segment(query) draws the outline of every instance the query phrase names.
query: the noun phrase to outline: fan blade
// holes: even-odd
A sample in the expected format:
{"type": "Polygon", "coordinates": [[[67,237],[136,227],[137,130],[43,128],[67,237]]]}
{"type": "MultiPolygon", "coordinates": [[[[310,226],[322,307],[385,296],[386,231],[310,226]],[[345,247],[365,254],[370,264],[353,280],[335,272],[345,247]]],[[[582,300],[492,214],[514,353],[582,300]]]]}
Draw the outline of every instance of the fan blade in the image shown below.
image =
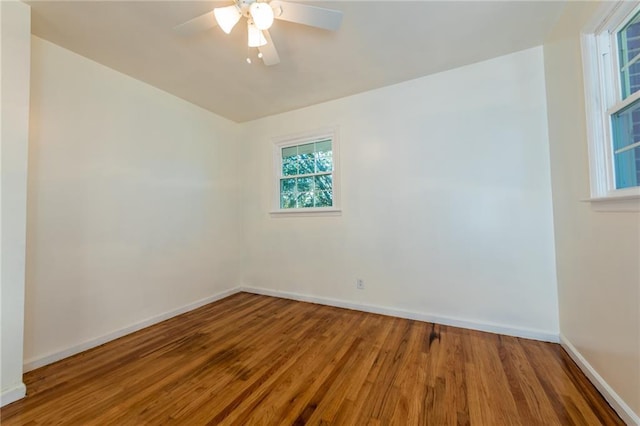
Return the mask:
{"type": "Polygon", "coordinates": [[[323,8],[278,0],[274,0],[269,3],[274,10],[275,19],[311,26],[334,31],[340,27],[343,15],[341,11],[323,8]]]}
{"type": "Polygon", "coordinates": [[[206,13],[174,27],[174,31],[183,36],[191,36],[199,32],[207,30],[216,26],[217,22],[215,18],[214,11],[209,11],[211,12],[206,13]]]}
{"type": "Polygon", "coordinates": [[[272,39],[268,31],[264,31],[262,32],[268,44],[259,47],[259,50],[262,55],[262,59],[265,65],[269,66],[279,64],[280,60],[279,56],[272,39]]]}

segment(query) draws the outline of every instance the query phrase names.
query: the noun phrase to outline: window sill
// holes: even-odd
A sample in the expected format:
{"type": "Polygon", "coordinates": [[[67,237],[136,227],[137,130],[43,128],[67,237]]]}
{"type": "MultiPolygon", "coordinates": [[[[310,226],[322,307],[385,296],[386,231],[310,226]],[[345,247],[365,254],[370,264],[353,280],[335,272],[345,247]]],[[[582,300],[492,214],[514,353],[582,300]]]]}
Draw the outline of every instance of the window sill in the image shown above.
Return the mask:
{"type": "Polygon", "coordinates": [[[340,216],[342,211],[340,208],[306,208],[302,209],[289,209],[273,210],[268,213],[273,217],[287,217],[302,216],[306,217],[325,216],[340,216]]]}
{"type": "Polygon", "coordinates": [[[629,195],[616,195],[601,197],[593,197],[582,201],[590,203],[593,210],[597,211],[620,212],[635,212],[640,211],[640,194],[633,194],[629,195]]]}

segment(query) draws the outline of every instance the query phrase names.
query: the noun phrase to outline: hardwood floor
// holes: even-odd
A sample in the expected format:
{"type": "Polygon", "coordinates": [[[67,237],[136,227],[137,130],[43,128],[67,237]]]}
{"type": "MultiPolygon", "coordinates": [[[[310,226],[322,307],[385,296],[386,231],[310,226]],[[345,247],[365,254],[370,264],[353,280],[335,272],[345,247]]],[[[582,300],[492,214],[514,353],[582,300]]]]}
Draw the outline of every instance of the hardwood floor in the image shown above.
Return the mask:
{"type": "Polygon", "coordinates": [[[75,425],[210,424],[263,425],[299,424],[436,425],[618,425],[622,422],[559,345],[244,293],[238,294],[59,362],[25,374],[28,397],[1,409],[2,425],[70,424],[75,425]]]}

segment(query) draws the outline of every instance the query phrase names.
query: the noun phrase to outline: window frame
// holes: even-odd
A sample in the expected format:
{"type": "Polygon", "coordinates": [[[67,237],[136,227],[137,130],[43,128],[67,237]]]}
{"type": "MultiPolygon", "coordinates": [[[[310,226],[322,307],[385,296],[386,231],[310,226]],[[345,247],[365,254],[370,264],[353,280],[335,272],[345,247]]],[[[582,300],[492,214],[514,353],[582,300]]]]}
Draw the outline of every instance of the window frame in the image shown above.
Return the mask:
{"type": "Polygon", "coordinates": [[[619,62],[617,44],[617,34],[640,10],[640,2],[619,2],[603,5],[583,30],[581,34],[587,131],[590,179],[590,198],[584,201],[590,201],[595,209],[614,211],[640,211],[640,186],[616,189],[611,118],[615,114],[640,99],[640,90],[623,99],[619,71],[619,62]]]}
{"type": "Polygon", "coordinates": [[[312,215],[316,216],[321,215],[336,215],[341,213],[340,194],[340,164],[338,126],[308,132],[300,133],[273,138],[273,158],[272,209],[269,213],[273,215],[292,216],[303,215],[307,216],[312,215]],[[280,180],[287,177],[282,174],[282,149],[289,147],[302,145],[327,139],[331,139],[332,161],[333,170],[331,171],[332,181],[332,207],[313,207],[281,208],[280,199],[281,195],[280,180]]]}

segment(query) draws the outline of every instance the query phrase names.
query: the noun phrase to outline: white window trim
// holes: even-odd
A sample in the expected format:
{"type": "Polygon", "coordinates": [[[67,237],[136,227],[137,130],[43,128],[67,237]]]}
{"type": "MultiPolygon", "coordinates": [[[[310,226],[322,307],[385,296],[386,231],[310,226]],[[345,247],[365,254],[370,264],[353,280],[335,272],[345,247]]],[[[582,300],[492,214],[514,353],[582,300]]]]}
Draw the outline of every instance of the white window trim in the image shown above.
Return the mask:
{"type": "Polygon", "coordinates": [[[336,216],[341,214],[340,193],[340,163],[338,126],[334,126],[313,131],[294,134],[273,138],[273,168],[272,201],[272,209],[269,213],[274,216],[282,217],[297,216],[336,216]],[[280,208],[280,184],[282,165],[281,150],[289,146],[300,145],[315,140],[323,139],[324,138],[332,138],[333,178],[332,180],[333,184],[332,192],[333,202],[333,207],[328,207],[285,209],[280,208]]]}
{"type": "Polygon", "coordinates": [[[584,82],[590,178],[590,198],[582,201],[590,202],[594,210],[609,211],[640,211],[640,187],[615,189],[615,185],[609,114],[613,108],[618,109],[640,98],[640,91],[617,103],[616,94],[606,88],[609,81],[613,81],[613,85],[619,90],[619,78],[617,68],[600,67],[599,59],[600,55],[609,54],[614,56],[609,62],[615,66],[618,64],[616,48],[610,48],[612,39],[630,14],[635,13],[640,7],[639,2],[616,2],[603,4],[592,20],[583,30],[581,36],[584,82]]]}

